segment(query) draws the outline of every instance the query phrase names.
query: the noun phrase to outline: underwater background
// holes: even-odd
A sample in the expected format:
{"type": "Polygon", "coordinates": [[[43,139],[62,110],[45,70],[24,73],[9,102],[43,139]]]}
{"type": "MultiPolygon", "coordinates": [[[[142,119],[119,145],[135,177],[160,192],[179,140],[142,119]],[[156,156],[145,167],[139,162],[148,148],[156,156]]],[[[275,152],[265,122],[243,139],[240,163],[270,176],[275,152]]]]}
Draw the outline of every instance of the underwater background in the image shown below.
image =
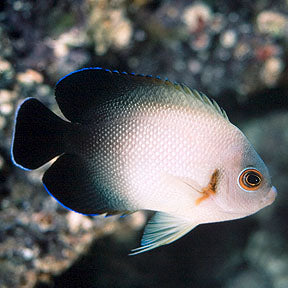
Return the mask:
{"type": "Polygon", "coordinates": [[[288,0],[260,0],[178,1],[158,0],[1,0],[0,5],[0,287],[61,287],[125,287],[259,288],[288,288],[288,60],[288,0]],[[60,78],[74,70],[94,66],[129,72],[148,74],[183,83],[205,93],[216,100],[226,111],[231,121],[239,127],[252,143],[270,170],[273,182],[278,190],[278,196],[275,202],[255,215],[236,221],[202,225],[174,243],[137,256],[127,256],[131,249],[138,246],[144,224],[151,213],[141,211],[126,217],[88,217],[66,210],[47,194],[41,182],[42,173],[47,167],[27,172],[14,166],[10,158],[10,149],[15,112],[20,102],[27,97],[35,97],[60,115],[54,97],[54,85],[60,78]]]}

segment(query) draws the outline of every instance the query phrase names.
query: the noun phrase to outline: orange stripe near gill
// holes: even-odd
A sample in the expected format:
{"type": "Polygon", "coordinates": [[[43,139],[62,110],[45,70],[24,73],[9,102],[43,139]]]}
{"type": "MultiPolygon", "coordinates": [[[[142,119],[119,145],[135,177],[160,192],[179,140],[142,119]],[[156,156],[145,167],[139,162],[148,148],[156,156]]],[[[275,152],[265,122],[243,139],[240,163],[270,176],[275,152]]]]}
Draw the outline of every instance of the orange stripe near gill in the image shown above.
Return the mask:
{"type": "Polygon", "coordinates": [[[216,189],[219,177],[219,171],[217,168],[213,173],[210,179],[209,183],[207,187],[203,188],[201,192],[203,195],[197,199],[196,198],[195,204],[198,205],[204,200],[208,198],[211,195],[215,195],[216,193],[216,189]]]}

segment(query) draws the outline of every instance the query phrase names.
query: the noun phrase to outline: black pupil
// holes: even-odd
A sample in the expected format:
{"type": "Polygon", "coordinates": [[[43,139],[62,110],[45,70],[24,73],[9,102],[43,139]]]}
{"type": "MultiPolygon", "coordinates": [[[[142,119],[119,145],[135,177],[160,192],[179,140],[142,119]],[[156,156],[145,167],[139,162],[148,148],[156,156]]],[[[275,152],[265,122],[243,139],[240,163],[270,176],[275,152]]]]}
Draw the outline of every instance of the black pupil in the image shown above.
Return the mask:
{"type": "Polygon", "coordinates": [[[261,180],[259,176],[257,174],[253,173],[250,172],[249,174],[248,172],[246,178],[245,176],[247,184],[252,185],[250,186],[255,186],[259,185],[259,184],[261,180]]]}

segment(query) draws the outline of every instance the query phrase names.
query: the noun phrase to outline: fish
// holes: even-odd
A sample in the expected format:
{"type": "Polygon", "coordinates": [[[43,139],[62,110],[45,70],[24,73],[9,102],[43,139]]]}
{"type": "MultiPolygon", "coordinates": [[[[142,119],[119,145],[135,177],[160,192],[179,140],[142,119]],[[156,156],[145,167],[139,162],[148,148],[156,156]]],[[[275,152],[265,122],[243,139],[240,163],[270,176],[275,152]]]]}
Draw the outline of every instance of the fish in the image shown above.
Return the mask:
{"type": "Polygon", "coordinates": [[[67,209],[86,215],[126,215],[139,210],[148,210],[156,212],[145,226],[140,247],[132,250],[130,255],[138,254],[173,242],[186,234],[200,224],[226,221],[246,217],[273,203],[278,191],[271,183],[271,179],[268,169],[247,138],[239,129],[230,122],[226,113],[219,105],[204,94],[181,84],[149,75],[137,74],[109,70],[91,66],[72,72],[59,80],[55,88],[56,101],[64,117],[59,117],[34,97],[25,99],[16,112],[15,123],[11,148],[11,157],[16,166],[26,170],[37,169],[51,160],[55,160],[44,174],[42,180],[44,186],[48,193],[67,209]]]}

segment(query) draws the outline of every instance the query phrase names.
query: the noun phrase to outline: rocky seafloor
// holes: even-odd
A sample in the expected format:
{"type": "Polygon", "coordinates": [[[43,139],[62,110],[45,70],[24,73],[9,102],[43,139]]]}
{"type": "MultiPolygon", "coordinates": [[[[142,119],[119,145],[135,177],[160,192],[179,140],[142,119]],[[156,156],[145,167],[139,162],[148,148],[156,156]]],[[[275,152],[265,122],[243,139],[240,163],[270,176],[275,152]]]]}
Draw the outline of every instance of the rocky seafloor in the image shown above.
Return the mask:
{"type": "Polygon", "coordinates": [[[0,287],[159,287],[288,288],[288,280],[288,86],[287,62],[288,56],[288,0],[218,1],[86,0],[55,0],[51,1],[7,0],[0,3],[0,287]],[[53,94],[53,86],[59,78],[76,69],[97,66],[123,71],[156,75],[185,84],[199,90],[216,99],[225,109],[231,121],[241,128],[255,147],[269,168],[278,193],[277,201],[271,206],[248,218],[231,222],[202,225],[175,243],[138,256],[128,257],[129,250],[139,245],[141,230],[148,216],[143,211],[126,217],[89,217],[67,211],[48,195],[41,183],[41,176],[47,167],[32,171],[24,171],[13,165],[10,156],[14,115],[18,105],[25,97],[36,97],[56,112],[59,112],[53,94]]]}

